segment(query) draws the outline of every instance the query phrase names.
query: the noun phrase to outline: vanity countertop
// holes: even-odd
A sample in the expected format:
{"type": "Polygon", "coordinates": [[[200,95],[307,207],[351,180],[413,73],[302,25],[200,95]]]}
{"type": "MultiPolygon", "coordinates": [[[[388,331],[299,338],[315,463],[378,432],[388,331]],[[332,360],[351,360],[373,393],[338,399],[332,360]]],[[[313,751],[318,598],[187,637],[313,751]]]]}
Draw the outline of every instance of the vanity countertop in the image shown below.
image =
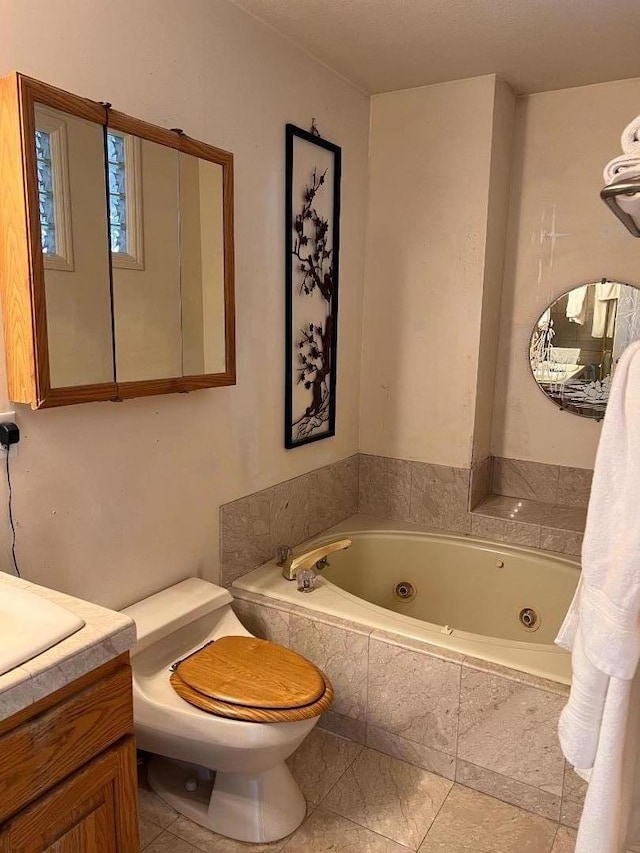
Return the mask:
{"type": "Polygon", "coordinates": [[[37,585],[0,571],[0,595],[3,584],[17,587],[48,599],[78,615],[85,623],[83,628],[40,654],[0,676],[0,722],[127,651],[134,645],[136,638],[135,624],[130,618],[122,614],[48,588],[37,585]]]}

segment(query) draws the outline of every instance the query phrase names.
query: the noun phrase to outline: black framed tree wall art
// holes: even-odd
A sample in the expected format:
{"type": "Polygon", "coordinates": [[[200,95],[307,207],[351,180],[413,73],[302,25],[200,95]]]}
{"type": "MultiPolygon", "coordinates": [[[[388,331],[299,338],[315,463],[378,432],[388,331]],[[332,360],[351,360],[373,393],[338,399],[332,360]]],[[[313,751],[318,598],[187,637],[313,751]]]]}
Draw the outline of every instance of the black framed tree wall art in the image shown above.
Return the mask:
{"type": "Polygon", "coordinates": [[[336,399],[336,374],[340,217],[341,148],[312,133],[287,123],[286,130],[286,186],[285,253],[286,293],[285,448],[292,448],[335,435],[336,399]]]}

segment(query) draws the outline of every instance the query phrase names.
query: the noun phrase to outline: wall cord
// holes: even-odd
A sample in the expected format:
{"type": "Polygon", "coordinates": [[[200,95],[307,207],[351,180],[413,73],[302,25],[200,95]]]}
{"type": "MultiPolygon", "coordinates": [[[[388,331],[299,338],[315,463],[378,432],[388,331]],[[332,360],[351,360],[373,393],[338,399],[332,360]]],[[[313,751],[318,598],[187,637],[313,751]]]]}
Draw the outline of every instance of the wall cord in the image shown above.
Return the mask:
{"type": "Polygon", "coordinates": [[[18,578],[21,578],[21,573],[18,566],[16,555],[16,532],[13,515],[12,494],[12,489],[9,458],[10,454],[10,446],[5,447],[6,457],[6,472],[8,492],[8,516],[12,535],[11,548],[13,567],[18,578]]]}

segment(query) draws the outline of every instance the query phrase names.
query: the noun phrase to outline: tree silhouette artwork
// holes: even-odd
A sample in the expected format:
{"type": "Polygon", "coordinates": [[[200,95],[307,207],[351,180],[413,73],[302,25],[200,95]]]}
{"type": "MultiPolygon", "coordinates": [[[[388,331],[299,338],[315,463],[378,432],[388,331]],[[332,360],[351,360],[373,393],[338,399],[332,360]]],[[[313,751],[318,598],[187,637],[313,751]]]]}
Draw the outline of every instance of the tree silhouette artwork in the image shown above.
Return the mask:
{"type": "Polygon", "coordinates": [[[326,304],[327,314],[320,324],[311,323],[299,330],[295,345],[297,357],[296,372],[296,382],[309,391],[310,401],[302,414],[292,425],[296,439],[304,439],[318,433],[329,420],[330,406],[330,375],[332,370],[333,348],[333,299],[335,291],[334,252],[330,243],[329,222],[316,211],[316,199],[325,186],[327,172],[314,169],[310,183],[304,189],[302,207],[293,222],[293,232],[292,253],[298,263],[293,265],[298,274],[296,282],[299,296],[310,296],[316,292],[320,293],[326,304]]]}

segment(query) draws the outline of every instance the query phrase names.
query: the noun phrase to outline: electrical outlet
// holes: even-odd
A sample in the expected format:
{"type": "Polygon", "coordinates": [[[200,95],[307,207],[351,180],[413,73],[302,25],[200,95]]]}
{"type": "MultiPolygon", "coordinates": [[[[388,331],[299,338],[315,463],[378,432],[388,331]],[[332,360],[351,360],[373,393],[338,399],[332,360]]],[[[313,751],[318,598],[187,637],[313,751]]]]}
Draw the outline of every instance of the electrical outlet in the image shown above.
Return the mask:
{"type": "MultiPolygon", "coordinates": [[[[0,423],[15,422],[15,411],[7,411],[5,412],[0,412],[0,423]]],[[[19,444],[14,444],[9,447],[9,458],[11,459],[17,456],[19,444]]],[[[4,458],[5,449],[0,446],[0,458],[4,458]]]]}

